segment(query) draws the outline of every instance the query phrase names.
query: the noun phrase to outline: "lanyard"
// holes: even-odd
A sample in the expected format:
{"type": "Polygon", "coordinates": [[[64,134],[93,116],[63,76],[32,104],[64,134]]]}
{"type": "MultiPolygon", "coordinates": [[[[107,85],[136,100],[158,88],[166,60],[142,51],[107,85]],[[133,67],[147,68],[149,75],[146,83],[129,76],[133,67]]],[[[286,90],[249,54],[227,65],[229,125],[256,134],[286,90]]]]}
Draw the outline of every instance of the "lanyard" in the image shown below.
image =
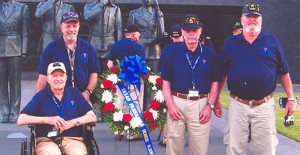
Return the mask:
{"type": "Polygon", "coordinates": [[[75,55],[75,51],[70,50],[70,49],[66,46],[68,52],[69,62],[70,60],[71,72],[71,77],[72,87],[75,87],[75,83],[74,72],[74,67],[75,55]]]}
{"type": "Polygon", "coordinates": [[[59,105],[55,99],[55,97],[52,97],[53,100],[58,108],[59,110],[60,108],[59,115],[61,118],[64,112],[65,104],[65,101],[62,106],[63,107],[59,106],[59,105]]]}
{"type": "Polygon", "coordinates": [[[195,89],[195,77],[194,73],[196,66],[197,65],[200,58],[202,54],[202,47],[199,43],[200,49],[200,53],[194,64],[194,67],[192,64],[191,60],[187,51],[185,52],[186,56],[187,59],[192,70],[192,81],[193,89],[195,89]]]}

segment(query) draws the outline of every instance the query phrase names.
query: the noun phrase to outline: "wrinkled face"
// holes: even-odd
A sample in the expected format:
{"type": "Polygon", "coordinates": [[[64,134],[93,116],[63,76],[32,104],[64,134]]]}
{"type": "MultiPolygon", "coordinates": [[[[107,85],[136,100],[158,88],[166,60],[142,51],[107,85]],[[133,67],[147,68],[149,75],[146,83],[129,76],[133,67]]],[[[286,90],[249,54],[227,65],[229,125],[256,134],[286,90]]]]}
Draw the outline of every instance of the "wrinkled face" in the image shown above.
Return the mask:
{"type": "Polygon", "coordinates": [[[152,0],[142,0],[143,7],[144,6],[150,6],[152,4],[152,0]]]}
{"type": "Polygon", "coordinates": [[[182,30],[182,35],[184,40],[187,45],[189,45],[198,44],[199,38],[201,34],[202,30],[202,28],[198,29],[196,29],[182,30]]]}
{"type": "Polygon", "coordinates": [[[67,77],[66,72],[65,74],[62,70],[58,69],[56,70],[54,70],[51,74],[47,75],[47,80],[49,84],[51,89],[54,90],[60,90],[64,89],[65,85],[66,85],[67,77]]]}
{"type": "Polygon", "coordinates": [[[70,21],[66,23],[62,23],[60,26],[61,31],[63,35],[63,38],[67,41],[75,41],[77,40],[78,32],[80,27],[79,22],[74,21],[70,21]]]}
{"type": "Polygon", "coordinates": [[[254,15],[242,16],[241,19],[241,23],[243,26],[243,32],[249,35],[254,36],[252,35],[257,35],[261,32],[262,24],[262,16],[255,15],[253,14],[254,15]]]}

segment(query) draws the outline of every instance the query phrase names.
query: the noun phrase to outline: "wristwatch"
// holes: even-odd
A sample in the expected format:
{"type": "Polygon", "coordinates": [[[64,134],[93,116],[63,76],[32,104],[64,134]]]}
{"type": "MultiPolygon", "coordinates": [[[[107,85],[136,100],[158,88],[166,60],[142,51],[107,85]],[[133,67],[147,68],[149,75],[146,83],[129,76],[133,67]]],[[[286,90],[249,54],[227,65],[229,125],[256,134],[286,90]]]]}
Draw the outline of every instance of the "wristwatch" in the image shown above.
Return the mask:
{"type": "Polygon", "coordinates": [[[212,104],[208,102],[207,103],[206,105],[210,105],[209,106],[212,110],[214,108],[214,104],[212,104]]]}
{"type": "Polygon", "coordinates": [[[292,98],[288,98],[288,101],[294,101],[295,103],[295,98],[293,96],[292,98]]]}
{"type": "Polygon", "coordinates": [[[79,126],[80,124],[80,123],[77,119],[73,119],[75,126],[79,126]]]}

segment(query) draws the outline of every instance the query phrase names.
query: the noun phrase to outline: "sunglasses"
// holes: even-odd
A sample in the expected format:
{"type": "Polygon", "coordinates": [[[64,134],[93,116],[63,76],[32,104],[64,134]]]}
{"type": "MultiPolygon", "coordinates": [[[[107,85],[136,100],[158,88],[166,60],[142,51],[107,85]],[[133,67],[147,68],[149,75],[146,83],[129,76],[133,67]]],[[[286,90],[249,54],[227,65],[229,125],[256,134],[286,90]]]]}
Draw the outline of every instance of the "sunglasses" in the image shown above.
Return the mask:
{"type": "Polygon", "coordinates": [[[54,62],[52,66],[55,67],[61,67],[61,64],[58,62],[54,62]]]}

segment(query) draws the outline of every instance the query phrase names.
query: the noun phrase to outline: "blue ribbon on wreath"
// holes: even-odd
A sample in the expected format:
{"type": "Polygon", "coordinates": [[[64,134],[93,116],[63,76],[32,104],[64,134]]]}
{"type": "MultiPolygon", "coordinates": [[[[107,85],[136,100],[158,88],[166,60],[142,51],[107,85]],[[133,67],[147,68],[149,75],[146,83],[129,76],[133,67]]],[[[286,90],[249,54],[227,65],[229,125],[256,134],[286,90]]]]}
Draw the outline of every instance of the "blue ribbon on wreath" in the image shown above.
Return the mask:
{"type": "Polygon", "coordinates": [[[119,75],[119,79],[125,80],[127,89],[128,90],[130,84],[135,85],[137,88],[139,92],[140,90],[140,74],[142,74],[146,75],[149,71],[147,68],[145,61],[142,58],[137,55],[133,56],[129,56],[129,58],[125,56],[123,60],[121,61],[120,66],[120,67],[124,69],[119,75]]]}

